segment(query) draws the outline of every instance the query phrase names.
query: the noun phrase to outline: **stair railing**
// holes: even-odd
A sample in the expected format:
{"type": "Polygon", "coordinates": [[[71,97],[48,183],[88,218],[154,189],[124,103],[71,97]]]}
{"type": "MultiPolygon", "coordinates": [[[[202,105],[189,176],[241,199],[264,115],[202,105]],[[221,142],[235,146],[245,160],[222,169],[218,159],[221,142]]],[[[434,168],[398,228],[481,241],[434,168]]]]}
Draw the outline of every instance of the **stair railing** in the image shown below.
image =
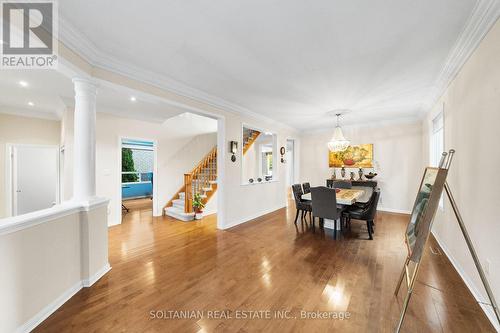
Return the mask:
{"type": "Polygon", "coordinates": [[[192,204],[193,198],[195,193],[203,193],[203,189],[206,188],[211,187],[211,181],[216,181],[217,177],[217,147],[214,147],[199,163],[190,173],[184,174],[185,202],[185,213],[193,212],[193,208],[192,204]]]}

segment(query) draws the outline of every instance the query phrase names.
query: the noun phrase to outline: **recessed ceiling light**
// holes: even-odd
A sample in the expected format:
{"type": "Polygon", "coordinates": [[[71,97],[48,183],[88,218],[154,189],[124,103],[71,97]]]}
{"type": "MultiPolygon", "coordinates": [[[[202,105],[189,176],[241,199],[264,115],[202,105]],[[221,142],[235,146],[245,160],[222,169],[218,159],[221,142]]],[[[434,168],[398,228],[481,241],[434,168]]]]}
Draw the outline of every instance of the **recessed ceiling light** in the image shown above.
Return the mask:
{"type": "Polygon", "coordinates": [[[30,101],[29,103],[28,101],[28,105],[31,107],[33,107],[35,104],[34,103],[30,101]]]}
{"type": "Polygon", "coordinates": [[[20,82],[19,80],[19,85],[23,87],[27,87],[29,85],[28,82],[21,80],[20,82]]]}
{"type": "Polygon", "coordinates": [[[137,100],[135,96],[131,96],[130,99],[130,101],[135,102],[137,100]]]}

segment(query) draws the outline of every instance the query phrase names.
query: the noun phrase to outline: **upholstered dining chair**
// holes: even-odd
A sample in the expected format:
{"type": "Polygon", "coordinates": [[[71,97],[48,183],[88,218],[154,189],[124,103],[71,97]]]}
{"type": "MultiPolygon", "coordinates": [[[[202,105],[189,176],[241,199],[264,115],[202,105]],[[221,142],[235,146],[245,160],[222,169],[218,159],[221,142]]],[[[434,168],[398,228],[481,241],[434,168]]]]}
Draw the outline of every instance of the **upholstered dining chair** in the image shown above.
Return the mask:
{"type": "Polygon", "coordinates": [[[311,186],[310,188],[310,183],[308,182],[304,183],[303,182],[302,186],[304,194],[305,194],[312,192],[310,190],[311,186]]]}
{"type": "Polygon", "coordinates": [[[376,214],[378,204],[380,196],[380,189],[375,189],[370,199],[369,204],[364,207],[360,207],[354,206],[349,207],[345,213],[349,226],[352,219],[358,220],[362,220],[366,221],[368,234],[369,234],[369,239],[372,240],[374,231],[374,222],[376,214]]]}
{"type": "Polygon", "coordinates": [[[333,182],[333,186],[334,188],[345,189],[350,189],[352,188],[352,184],[351,181],[341,180],[337,180],[333,182]]]}
{"type": "Polygon", "coordinates": [[[334,230],[336,233],[337,227],[337,221],[341,222],[340,223],[340,229],[342,229],[342,216],[343,208],[337,207],[336,196],[336,190],[331,188],[321,186],[311,188],[312,203],[313,225],[317,216],[321,221],[326,218],[334,221],[334,230]]]}
{"type": "MultiPolygon", "coordinates": [[[[312,210],[312,206],[311,201],[302,199],[302,195],[304,194],[302,190],[302,186],[299,184],[296,184],[292,185],[292,190],[296,207],[297,213],[296,211],[296,216],[294,221],[295,225],[296,223],[300,212],[301,214],[301,218],[302,220],[307,213],[311,214],[312,210]]],[[[312,215],[311,217],[310,215],[311,219],[312,221],[312,215]]]]}

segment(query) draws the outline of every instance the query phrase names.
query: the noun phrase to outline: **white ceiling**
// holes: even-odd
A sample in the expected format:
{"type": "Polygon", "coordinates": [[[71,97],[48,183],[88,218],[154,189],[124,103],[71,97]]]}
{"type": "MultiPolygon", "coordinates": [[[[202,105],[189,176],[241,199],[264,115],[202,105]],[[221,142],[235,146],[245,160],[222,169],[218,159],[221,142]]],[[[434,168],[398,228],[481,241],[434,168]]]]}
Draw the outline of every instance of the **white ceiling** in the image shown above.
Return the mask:
{"type": "Polygon", "coordinates": [[[121,64],[124,71],[129,67],[159,76],[198,90],[242,108],[274,119],[301,130],[330,126],[334,122],[325,114],[332,109],[353,109],[343,122],[352,123],[418,116],[424,104],[429,103],[429,98],[452,50],[476,5],[476,0],[386,0],[382,1],[364,0],[278,0],[160,1],[67,0],[59,2],[61,21],[60,33],[62,40],[88,58],[101,65],[112,62],[121,64]],[[79,38],[73,37],[76,30],[79,38]]]}
{"type": "MultiPolygon", "coordinates": [[[[69,78],[55,71],[47,70],[31,70],[27,71],[13,70],[4,70],[0,76],[0,112],[26,116],[53,119],[60,119],[64,108],[74,106],[74,97],[73,84],[69,78]],[[29,85],[23,88],[18,82],[25,81],[29,85]],[[33,107],[27,104],[33,102],[33,107]]],[[[97,99],[97,111],[118,116],[158,123],[165,123],[168,119],[185,113],[190,110],[172,106],[162,101],[140,93],[100,82],[97,99]],[[130,100],[131,96],[136,98],[135,103],[130,100]]],[[[214,120],[209,127],[209,132],[215,132],[216,121],[214,120]]],[[[184,115],[182,119],[187,121],[189,116],[184,115]]],[[[177,127],[181,128],[182,124],[178,123],[177,127]]]]}

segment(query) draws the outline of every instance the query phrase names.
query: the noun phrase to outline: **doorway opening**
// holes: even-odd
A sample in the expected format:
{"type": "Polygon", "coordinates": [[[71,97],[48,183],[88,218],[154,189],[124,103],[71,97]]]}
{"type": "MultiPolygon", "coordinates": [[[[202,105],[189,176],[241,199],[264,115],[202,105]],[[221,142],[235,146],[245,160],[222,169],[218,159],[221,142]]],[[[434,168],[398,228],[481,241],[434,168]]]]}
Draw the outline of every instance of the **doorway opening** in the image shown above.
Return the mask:
{"type": "Polygon", "coordinates": [[[156,151],[156,145],[154,141],[148,140],[126,138],[122,138],[120,142],[121,166],[120,182],[121,188],[121,207],[122,223],[126,218],[126,216],[133,212],[138,212],[141,214],[147,214],[153,217],[153,210],[155,199],[156,151]]]}

